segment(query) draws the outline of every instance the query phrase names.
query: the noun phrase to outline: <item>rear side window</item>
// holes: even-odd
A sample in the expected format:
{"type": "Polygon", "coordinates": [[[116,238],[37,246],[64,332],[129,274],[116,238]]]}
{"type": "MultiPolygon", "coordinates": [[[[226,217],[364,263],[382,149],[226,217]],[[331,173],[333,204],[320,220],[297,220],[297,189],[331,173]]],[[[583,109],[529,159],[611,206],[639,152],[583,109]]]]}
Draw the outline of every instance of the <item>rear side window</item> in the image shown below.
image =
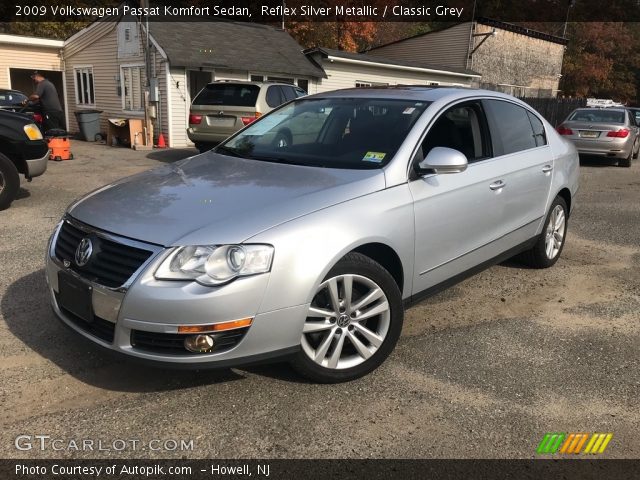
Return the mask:
{"type": "Polygon", "coordinates": [[[537,146],[532,125],[527,111],[523,108],[519,106],[505,101],[495,100],[489,100],[485,102],[492,114],[496,131],[492,131],[492,136],[497,137],[501,140],[502,146],[502,154],[509,154],[533,148],[537,146]]]}
{"type": "Polygon", "coordinates": [[[281,87],[284,95],[285,101],[289,101],[295,99],[296,97],[294,87],[281,87]]]}
{"type": "Polygon", "coordinates": [[[531,112],[527,112],[533,129],[534,140],[537,146],[543,146],[547,144],[547,141],[544,126],[540,119],[531,112]]]}
{"type": "Polygon", "coordinates": [[[266,102],[269,107],[274,108],[284,103],[280,87],[275,85],[273,85],[268,87],[266,95],[266,102]]]}
{"type": "Polygon", "coordinates": [[[196,97],[193,101],[193,105],[210,105],[233,106],[251,107],[256,105],[259,89],[257,85],[236,84],[228,83],[215,83],[213,84],[208,84],[196,97]]]}

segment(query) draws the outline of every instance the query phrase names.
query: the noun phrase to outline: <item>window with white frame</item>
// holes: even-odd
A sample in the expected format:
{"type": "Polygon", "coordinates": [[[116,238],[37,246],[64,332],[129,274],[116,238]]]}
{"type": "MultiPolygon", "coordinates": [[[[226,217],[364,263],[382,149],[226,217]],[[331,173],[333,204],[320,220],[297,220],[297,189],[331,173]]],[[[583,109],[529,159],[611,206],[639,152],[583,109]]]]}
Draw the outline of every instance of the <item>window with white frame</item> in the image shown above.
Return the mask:
{"type": "Polygon", "coordinates": [[[121,66],[121,75],[122,97],[123,110],[136,112],[144,110],[144,93],[146,80],[145,67],[142,65],[127,65],[121,66]]]}
{"type": "Polygon", "coordinates": [[[88,106],[95,106],[95,94],[93,70],[91,66],[87,66],[83,67],[75,67],[74,71],[76,102],[77,105],[88,106]]]}

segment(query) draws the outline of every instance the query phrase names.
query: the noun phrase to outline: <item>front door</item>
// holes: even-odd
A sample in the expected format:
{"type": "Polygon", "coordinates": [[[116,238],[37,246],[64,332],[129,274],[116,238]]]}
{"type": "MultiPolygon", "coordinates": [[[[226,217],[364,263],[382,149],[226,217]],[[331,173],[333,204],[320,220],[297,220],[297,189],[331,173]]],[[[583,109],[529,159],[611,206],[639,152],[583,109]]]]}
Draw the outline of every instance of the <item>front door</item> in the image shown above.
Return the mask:
{"type": "Polygon", "coordinates": [[[500,186],[502,169],[492,154],[492,146],[484,110],[480,102],[465,102],[454,106],[443,112],[428,131],[419,153],[426,158],[430,150],[437,146],[452,148],[465,154],[469,162],[468,168],[464,172],[452,174],[430,174],[411,181],[409,185],[414,201],[415,231],[415,262],[413,294],[419,293],[498,255],[493,242],[505,234],[501,224],[504,209],[503,190],[500,186]]]}

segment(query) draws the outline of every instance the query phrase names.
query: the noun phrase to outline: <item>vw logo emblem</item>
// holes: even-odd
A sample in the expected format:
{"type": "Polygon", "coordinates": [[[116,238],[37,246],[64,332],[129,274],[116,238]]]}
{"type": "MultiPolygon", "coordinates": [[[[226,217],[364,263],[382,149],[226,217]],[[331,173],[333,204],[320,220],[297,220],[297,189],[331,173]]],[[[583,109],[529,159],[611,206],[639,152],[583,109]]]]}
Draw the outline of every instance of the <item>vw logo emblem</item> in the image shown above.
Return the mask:
{"type": "Polygon", "coordinates": [[[93,252],[93,245],[89,237],[84,237],[80,242],[76,250],[75,255],[75,263],[80,267],[85,266],[89,261],[93,252]]]}

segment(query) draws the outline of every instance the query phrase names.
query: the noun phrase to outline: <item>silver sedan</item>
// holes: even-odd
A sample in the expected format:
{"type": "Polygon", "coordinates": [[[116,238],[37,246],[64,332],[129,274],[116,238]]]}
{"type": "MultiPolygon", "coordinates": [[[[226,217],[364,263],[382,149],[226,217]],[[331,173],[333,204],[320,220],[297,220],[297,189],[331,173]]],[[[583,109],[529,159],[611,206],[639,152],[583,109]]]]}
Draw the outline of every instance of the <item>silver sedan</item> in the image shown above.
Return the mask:
{"type": "Polygon", "coordinates": [[[618,165],[624,167],[630,167],[632,160],[637,158],[640,147],[640,133],[633,114],[625,108],[580,108],[573,111],[557,129],[558,133],[573,141],[579,153],[583,155],[614,158],[618,160],[618,165]]]}
{"type": "Polygon", "coordinates": [[[515,255],[535,268],[551,267],[559,258],[565,243],[568,220],[578,187],[579,164],[576,149],[530,107],[511,96],[489,91],[452,88],[401,87],[342,90],[298,99],[272,111],[209,152],[104,186],[71,205],[52,235],[47,256],[47,277],[53,310],[66,325],[104,348],[156,364],[195,368],[232,366],[287,358],[299,372],[320,383],[351,380],[372,371],[390,355],[401,333],[404,308],[486,267],[515,255]],[[284,144],[277,140],[285,135],[292,140],[284,144]]]}

